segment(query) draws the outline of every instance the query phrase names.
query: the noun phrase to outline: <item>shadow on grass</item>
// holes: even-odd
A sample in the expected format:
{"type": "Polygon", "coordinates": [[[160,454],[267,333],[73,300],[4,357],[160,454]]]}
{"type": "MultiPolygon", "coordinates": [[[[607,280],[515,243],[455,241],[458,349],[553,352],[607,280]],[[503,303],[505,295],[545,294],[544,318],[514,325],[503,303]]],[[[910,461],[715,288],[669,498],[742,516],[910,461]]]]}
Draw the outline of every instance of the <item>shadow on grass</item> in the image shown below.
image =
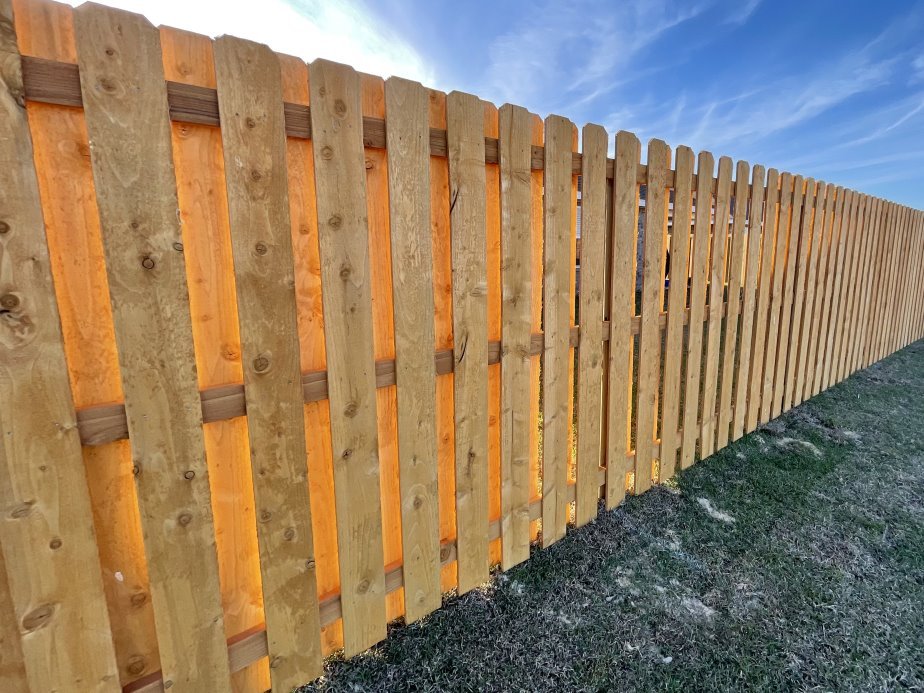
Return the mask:
{"type": "Polygon", "coordinates": [[[882,690],[924,687],[924,410],[924,342],[919,342],[813,399],[645,495],[631,499],[545,551],[534,550],[530,560],[410,627],[393,626],[390,639],[355,659],[329,661],[324,679],[301,690],[416,690],[420,691],[541,690],[821,689],[882,690]]]}

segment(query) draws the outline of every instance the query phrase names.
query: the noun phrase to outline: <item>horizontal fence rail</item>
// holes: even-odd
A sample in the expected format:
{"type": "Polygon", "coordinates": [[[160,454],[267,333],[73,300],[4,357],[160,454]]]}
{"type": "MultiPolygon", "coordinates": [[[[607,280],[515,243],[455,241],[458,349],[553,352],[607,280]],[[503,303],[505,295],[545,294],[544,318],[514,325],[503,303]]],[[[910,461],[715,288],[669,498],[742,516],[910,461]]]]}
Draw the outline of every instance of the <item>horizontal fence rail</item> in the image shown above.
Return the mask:
{"type": "Polygon", "coordinates": [[[798,404],[924,335],[924,213],[812,178],[617,132],[614,139],[601,127],[494,105],[458,91],[447,95],[399,78],[383,80],[328,61],[304,62],[242,39],[206,37],[152,24],[140,16],[89,3],[76,9],[47,0],[0,0],[0,422],[4,442],[0,449],[0,686],[3,690],[286,691],[321,674],[324,656],[341,648],[348,657],[381,641],[392,620],[416,621],[439,607],[445,594],[478,588],[497,564],[506,571],[632,494],[640,494],[798,404]]]}

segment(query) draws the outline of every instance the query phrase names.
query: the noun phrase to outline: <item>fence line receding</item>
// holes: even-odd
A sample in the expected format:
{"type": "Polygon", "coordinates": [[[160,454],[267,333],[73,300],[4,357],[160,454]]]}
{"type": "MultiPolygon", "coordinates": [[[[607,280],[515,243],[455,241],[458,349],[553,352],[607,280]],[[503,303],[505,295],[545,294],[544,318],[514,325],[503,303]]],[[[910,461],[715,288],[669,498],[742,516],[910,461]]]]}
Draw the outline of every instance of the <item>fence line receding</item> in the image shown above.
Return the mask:
{"type": "Polygon", "coordinates": [[[457,92],[447,95],[398,78],[383,80],[322,59],[309,64],[254,43],[155,27],[139,16],[95,5],[72,8],[46,0],[0,0],[0,428],[0,547],[0,686],[4,690],[285,691],[320,674],[324,655],[342,647],[348,657],[382,640],[391,619],[417,620],[440,606],[443,593],[481,586],[495,563],[509,569],[605,509],[647,489],[924,334],[924,213],[829,183],[653,140],[644,147],[631,132],[610,135],[602,128],[534,114],[457,92]]]}

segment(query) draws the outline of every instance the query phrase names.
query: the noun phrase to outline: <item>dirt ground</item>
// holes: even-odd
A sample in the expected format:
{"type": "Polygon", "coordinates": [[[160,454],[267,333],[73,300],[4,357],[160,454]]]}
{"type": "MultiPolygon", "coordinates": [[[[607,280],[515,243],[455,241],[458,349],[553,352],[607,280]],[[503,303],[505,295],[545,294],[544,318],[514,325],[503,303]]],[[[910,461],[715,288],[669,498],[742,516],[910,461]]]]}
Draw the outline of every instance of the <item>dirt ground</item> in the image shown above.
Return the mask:
{"type": "Polygon", "coordinates": [[[388,640],[351,661],[329,660],[324,678],[301,691],[501,691],[706,690],[924,690],[924,340],[861,372],[646,494],[635,497],[545,551],[534,549],[530,560],[477,591],[447,601],[444,608],[412,626],[393,625],[388,640]]]}

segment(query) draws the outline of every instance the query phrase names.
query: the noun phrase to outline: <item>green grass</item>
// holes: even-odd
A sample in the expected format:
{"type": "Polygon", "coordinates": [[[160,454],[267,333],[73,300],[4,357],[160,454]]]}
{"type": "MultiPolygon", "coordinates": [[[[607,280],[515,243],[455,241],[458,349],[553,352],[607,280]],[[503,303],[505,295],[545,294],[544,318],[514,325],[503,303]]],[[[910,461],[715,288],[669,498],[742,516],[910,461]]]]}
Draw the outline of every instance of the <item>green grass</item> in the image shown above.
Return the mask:
{"type": "Polygon", "coordinates": [[[534,550],[530,560],[505,574],[498,574],[485,588],[448,601],[444,608],[411,627],[393,626],[388,640],[359,658],[329,661],[325,678],[305,690],[359,691],[602,690],[885,690],[924,689],[924,342],[919,342],[799,407],[641,497],[635,497],[545,551],[534,550]],[[706,505],[735,519],[726,522],[707,512],[706,505]]]}

